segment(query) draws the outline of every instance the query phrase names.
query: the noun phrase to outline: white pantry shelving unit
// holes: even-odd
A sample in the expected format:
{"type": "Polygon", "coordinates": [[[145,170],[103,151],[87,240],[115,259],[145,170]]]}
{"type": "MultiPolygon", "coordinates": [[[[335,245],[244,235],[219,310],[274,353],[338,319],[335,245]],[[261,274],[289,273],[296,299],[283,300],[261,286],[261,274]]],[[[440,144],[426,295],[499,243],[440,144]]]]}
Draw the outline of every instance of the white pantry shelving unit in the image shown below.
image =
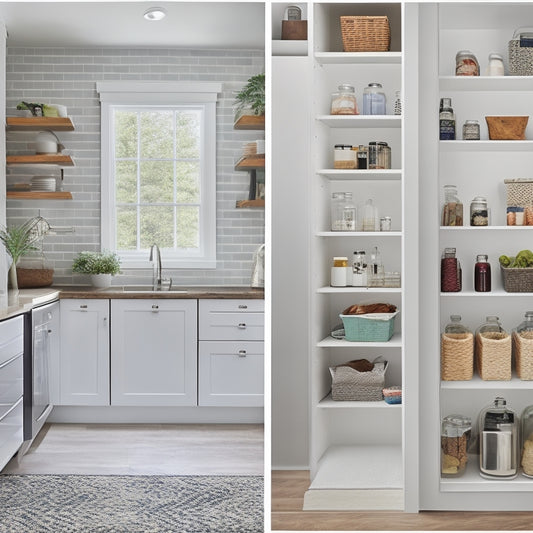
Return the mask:
{"type": "Polygon", "coordinates": [[[470,382],[440,382],[440,335],[452,314],[460,314],[468,327],[474,331],[489,315],[497,315],[508,332],[522,322],[525,311],[532,309],[530,293],[506,293],[503,289],[498,262],[500,254],[513,255],[523,248],[531,248],[533,227],[507,227],[505,178],[533,177],[533,123],[528,125],[525,141],[489,141],[484,117],[488,115],[511,115],[530,114],[533,91],[533,78],[509,76],[499,77],[458,78],[454,77],[455,55],[458,50],[469,49],[477,56],[483,74],[490,52],[500,52],[507,63],[507,44],[516,28],[533,19],[533,3],[447,3],[419,5],[420,29],[419,63],[425,65],[420,74],[420,96],[419,115],[425,118],[420,123],[420,173],[426,177],[420,183],[420,242],[420,344],[421,362],[420,396],[431,400],[421,404],[421,443],[420,468],[424,475],[420,479],[420,508],[458,510],[533,510],[533,481],[520,475],[514,480],[486,480],[479,475],[479,457],[471,454],[466,475],[456,478],[440,478],[440,422],[443,416],[457,413],[471,416],[475,435],[479,412],[498,395],[505,397],[510,407],[518,414],[533,401],[533,382],[521,381],[515,376],[509,381],[483,381],[476,375],[470,382]],[[451,228],[438,226],[443,202],[443,187],[454,183],[464,204],[465,224],[469,224],[469,208],[471,200],[478,195],[487,197],[491,213],[490,226],[485,228],[451,228]],[[459,293],[440,293],[440,256],[445,247],[455,247],[463,272],[463,290],[459,293]],[[438,103],[440,97],[451,97],[456,116],[457,141],[438,141],[438,103]],[[492,293],[474,293],[473,272],[476,254],[488,254],[492,269],[492,293]],[[481,141],[462,141],[461,126],[468,119],[478,119],[481,126],[481,141]]]}
{"type": "MultiPolygon", "coordinates": [[[[417,475],[417,428],[415,411],[407,415],[410,398],[416,411],[416,361],[412,363],[415,371],[407,377],[405,370],[408,340],[413,338],[410,327],[416,327],[416,303],[412,308],[406,297],[406,287],[416,275],[416,256],[413,262],[413,271],[406,271],[407,228],[412,224],[411,206],[406,203],[406,154],[404,147],[406,128],[404,117],[392,115],[395,91],[405,89],[404,50],[404,10],[410,9],[399,3],[343,3],[315,2],[310,10],[312,69],[313,78],[311,136],[311,171],[316,175],[311,181],[310,268],[310,454],[311,484],[305,496],[304,509],[342,510],[375,509],[418,510],[417,475]],[[386,385],[403,385],[404,405],[389,405],[384,402],[335,402],[330,397],[331,381],[329,367],[354,359],[375,359],[379,355],[389,362],[386,385]],[[400,311],[396,319],[394,336],[387,342],[349,342],[331,337],[330,332],[340,321],[339,314],[348,304],[386,302],[396,305],[400,311]],[[378,246],[387,271],[401,272],[402,288],[330,288],[330,267],[333,256],[348,256],[351,261],[355,249],[364,249],[369,254],[373,246],[378,246]],[[372,198],[381,215],[392,216],[392,232],[330,232],[330,197],[334,191],[351,191],[357,204],[372,198]],[[387,15],[391,24],[391,52],[346,53],[341,50],[340,15],[387,15]],[[329,116],[331,94],[341,82],[354,85],[361,112],[363,88],[373,81],[382,83],[387,97],[387,116],[329,116]],[[392,168],[387,170],[338,170],[333,168],[333,148],[335,144],[367,145],[372,140],[387,142],[392,150],[392,168]],[[407,391],[413,378],[412,397],[407,391]]],[[[415,164],[410,175],[415,183],[418,176],[415,164]]],[[[416,98],[416,74],[413,79],[413,97],[416,98]]],[[[416,302],[416,288],[411,294],[416,302]]]]}

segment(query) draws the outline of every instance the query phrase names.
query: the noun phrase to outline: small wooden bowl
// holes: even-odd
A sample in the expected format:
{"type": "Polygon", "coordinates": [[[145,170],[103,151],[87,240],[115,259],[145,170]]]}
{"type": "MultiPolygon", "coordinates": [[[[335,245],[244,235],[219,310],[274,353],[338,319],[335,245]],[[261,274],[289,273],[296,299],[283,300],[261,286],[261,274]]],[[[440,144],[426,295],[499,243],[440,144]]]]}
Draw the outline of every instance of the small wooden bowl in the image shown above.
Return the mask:
{"type": "Polygon", "coordinates": [[[485,119],[488,125],[489,137],[490,140],[526,140],[525,132],[528,122],[529,116],[486,116],[485,119]]]}

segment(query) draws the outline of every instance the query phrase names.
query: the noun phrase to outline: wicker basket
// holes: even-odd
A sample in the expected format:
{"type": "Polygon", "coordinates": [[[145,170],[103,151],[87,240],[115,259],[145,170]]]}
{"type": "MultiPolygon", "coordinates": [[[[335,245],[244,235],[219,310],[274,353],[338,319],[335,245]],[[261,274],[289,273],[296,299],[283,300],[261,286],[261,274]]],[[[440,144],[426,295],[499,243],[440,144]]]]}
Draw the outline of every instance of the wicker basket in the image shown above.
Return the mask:
{"type": "Polygon", "coordinates": [[[512,39],[508,43],[509,65],[509,75],[516,76],[533,76],[533,47],[529,46],[522,46],[522,44],[529,44],[522,41],[522,36],[519,29],[515,31],[512,39]]]}
{"type": "Polygon", "coordinates": [[[524,332],[520,334],[513,332],[512,337],[515,360],[516,370],[518,377],[522,380],[533,380],[533,332],[524,332]]]}
{"type": "Polygon", "coordinates": [[[519,268],[513,268],[505,267],[500,264],[504,289],[507,292],[533,292],[533,267],[519,268]]]}
{"type": "Polygon", "coordinates": [[[518,178],[514,179],[505,179],[504,182],[506,186],[507,196],[507,202],[506,200],[507,207],[527,207],[533,205],[533,180],[528,178],[518,178]]]}
{"type": "Polygon", "coordinates": [[[388,366],[388,362],[374,362],[374,369],[368,372],[360,372],[348,366],[339,365],[334,367],[330,367],[330,371],[332,378],[332,399],[336,401],[380,401],[384,398],[382,391],[384,387],[386,370],[388,366]]]}
{"type": "Polygon", "coordinates": [[[511,335],[501,332],[486,332],[482,334],[476,334],[476,345],[475,350],[477,370],[482,380],[498,380],[507,381],[511,379],[511,362],[512,356],[511,335]]]}
{"type": "Polygon", "coordinates": [[[54,269],[34,269],[17,267],[17,283],[19,288],[37,288],[52,286],[54,269]]]}
{"type": "Polygon", "coordinates": [[[340,22],[344,52],[377,52],[388,51],[390,48],[390,24],[387,16],[340,16],[340,22]]]}
{"type": "Polygon", "coordinates": [[[441,337],[441,379],[444,381],[466,381],[471,380],[473,376],[474,358],[474,337],[472,333],[443,333],[441,337]]]}
{"type": "Polygon", "coordinates": [[[386,342],[392,337],[394,329],[394,318],[398,312],[393,313],[372,313],[360,315],[339,315],[343,322],[345,334],[345,340],[356,342],[386,342]]]}

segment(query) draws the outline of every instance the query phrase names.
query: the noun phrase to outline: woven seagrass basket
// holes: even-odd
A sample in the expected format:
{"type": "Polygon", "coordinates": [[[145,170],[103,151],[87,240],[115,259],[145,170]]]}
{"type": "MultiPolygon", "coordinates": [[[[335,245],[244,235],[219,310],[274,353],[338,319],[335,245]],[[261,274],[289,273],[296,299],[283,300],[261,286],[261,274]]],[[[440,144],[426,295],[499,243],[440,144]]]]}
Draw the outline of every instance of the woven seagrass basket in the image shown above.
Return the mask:
{"type": "Polygon", "coordinates": [[[474,358],[474,337],[472,333],[443,333],[441,337],[441,379],[444,381],[466,381],[471,380],[473,376],[474,358]]]}
{"type": "Polygon", "coordinates": [[[330,371],[332,379],[332,399],[336,401],[379,401],[383,400],[383,395],[382,391],[385,383],[385,376],[388,365],[388,362],[375,362],[373,370],[366,372],[360,372],[348,366],[339,365],[334,367],[330,367],[330,371]]]}
{"type": "Polygon", "coordinates": [[[344,52],[359,52],[388,51],[390,48],[390,24],[387,16],[340,16],[340,22],[344,52]]]}
{"type": "Polygon", "coordinates": [[[526,331],[520,334],[513,332],[512,337],[515,360],[516,370],[518,377],[522,380],[533,380],[533,332],[526,331]]]}
{"type": "Polygon", "coordinates": [[[507,292],[533,292],[533,267],[515,268],[504,267],[500,264],[504,289],[507,292]]]}
{"type": "Polygon", "coordinates": [[[511,336],[503,332],[486,332],[482,334],[476,334],[475,347],[475,353],[477,369],[482,380],[496,380],[507,381],[511,379],[511,367],[512,353],[511,336]]]}

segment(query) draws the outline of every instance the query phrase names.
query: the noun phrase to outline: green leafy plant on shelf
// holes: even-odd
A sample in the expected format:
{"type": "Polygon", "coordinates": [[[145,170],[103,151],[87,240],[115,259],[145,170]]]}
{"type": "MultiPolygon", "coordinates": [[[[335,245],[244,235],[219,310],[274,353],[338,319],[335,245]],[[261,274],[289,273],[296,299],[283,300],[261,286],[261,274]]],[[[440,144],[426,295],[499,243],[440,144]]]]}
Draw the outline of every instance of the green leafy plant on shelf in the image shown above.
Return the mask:
{"type": "Polygon", "coordinates": [[[72,270],[76,273],[93,275],[100,274],[109,274],[114,275],[120,273],[120,260],[116,253],[107,251],[98,252],[82,251],[74,258],[72,270]]]}
{"type": "Polygon", "coordinates": [[[245,114],[244,110],[250,109],[254,115],[265,115],[265,74],[263,73],[252,76],[247,83],[236,96],[236,100],[238,104],[236,110],[236,114],[245,114]]]}

